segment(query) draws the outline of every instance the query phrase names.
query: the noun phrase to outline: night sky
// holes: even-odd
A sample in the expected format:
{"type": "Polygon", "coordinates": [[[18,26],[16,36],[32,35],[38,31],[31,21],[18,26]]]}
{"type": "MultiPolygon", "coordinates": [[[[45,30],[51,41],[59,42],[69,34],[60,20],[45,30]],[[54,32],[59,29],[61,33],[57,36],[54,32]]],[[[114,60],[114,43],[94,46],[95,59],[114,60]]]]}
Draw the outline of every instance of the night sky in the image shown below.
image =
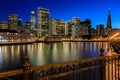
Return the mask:
{"type": "Polygon", "coordinates": [[[83,21],[88,18],[91,19],[92,23],[92,27],[96,28],[96,25],[99,24],[104,24],[105,28],[106,27],[108,11],[109,8],[111,12],[111,14],[112,24],[113,28],[120,28],[120,0],[0,0],[0,21],[8,21],[8,15],[11,14],[18,14],[19,18],[23,20],[23,22],[28,21],[30,21],[30,13],[31,11],[35,11],[36,13],[36,18],[37,16],[37,8],[39,7],[46,8],[50,10],[50,17],[53,18],[60,19],[66,21],[71,21],[73,17],[77,17],[81,19],[81,21],[83,21]]]}

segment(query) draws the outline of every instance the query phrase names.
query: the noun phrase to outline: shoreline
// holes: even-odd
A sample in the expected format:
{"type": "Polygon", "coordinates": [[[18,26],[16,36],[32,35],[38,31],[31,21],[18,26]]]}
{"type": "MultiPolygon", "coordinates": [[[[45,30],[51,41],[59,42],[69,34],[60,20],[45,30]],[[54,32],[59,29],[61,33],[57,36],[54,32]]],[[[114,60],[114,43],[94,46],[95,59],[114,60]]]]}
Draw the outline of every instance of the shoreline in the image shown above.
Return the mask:
{"type": "Polygon", "coordinates": [[[8,42],[4,43],[6,42],[0,43],[0,46],[5,45],[14,45],[27,44],[31,44],[43,42],[44,43],[52,43],[65,42],[108,42],[108,40],[68,40],[56,41],[48,41],[38,40],[40,41],[36,40],[38,41],[28,42],[8,42]]]}

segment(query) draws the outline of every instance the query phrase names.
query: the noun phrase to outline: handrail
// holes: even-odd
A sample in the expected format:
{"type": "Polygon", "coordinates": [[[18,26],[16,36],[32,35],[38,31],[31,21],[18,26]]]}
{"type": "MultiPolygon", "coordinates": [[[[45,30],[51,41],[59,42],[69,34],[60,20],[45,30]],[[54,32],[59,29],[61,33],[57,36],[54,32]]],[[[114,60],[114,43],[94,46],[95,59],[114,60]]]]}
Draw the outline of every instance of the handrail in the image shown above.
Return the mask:
{"type": "MultiPolygon", "coordinates": [[[[71,74],[72,73],[76,74],[74,73],[78,72],[85,71],[94,69],[104,66],[108,64],[112,64],[109,62],[119,62],[119,58],[117,57],[120,57],[120,54],[116,54],[118,55],[108,56],[106,56],[94,58],[90,58],[82,60],[78,60],[66,62],[57,63],[53,64],[38,66],[29,67],[31,68],[25,71],[24,70],[24,69],[13,70],[5,72],[1,72],[0,75],[0,79],[3,78],[7,77],[20,75],[27,74],[31,74],[31,75],[35,73],[35,72],[39,74],[39,75],[39,76],[44,75],[46,75],[40,78],[43,79],[43,80],[48,78],[52,78],[55,77],[55,78],[71,74]],[[63,71],[57,71],[58,67],[60,70],[63,70],[63,71]],[[51,70],[55,71],[55,73],[50,71],[47,70],[51,70]],[[38,73],[42,73],[40,74],[38,73]],[[65,69],[65,72],[64,70],[65,69]],[[47,73],[48,72],[50,73],[47,73]]],[[[120,64],[116,63],[114,64],[118,64],[118,65],[120,64]]],[[[28,80],[30,79],[25,79],[28,80]]]]}
{"type": "Polygon", "coordinates": [[[0,72],[0,78],[8,76],[12,76],[21,74],[25,73],[23,71],[23,69],[19,69],[17,70],[13,70],[4,72],[0,72]]]}

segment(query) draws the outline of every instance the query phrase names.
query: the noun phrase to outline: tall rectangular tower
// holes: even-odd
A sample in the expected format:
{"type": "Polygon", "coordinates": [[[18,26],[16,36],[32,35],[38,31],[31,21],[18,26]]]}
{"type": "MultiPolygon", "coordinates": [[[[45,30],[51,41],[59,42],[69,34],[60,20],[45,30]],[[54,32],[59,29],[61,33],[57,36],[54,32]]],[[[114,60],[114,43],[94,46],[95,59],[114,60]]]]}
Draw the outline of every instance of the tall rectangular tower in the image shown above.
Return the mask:
{"type": "Polygon", "coordinates": [[[38,20],[37,33],[38,38],[39,37],[43,37],[48,35],[49,33],[49,14],[50,14],[48,9],[42,8],[38,8],[38,20]]]}
{"type": "Polygon", "coordinates": [[[10,14],[8,17],[8,29],[11,30],[17,30],[18,28],[18,15],[14,14],[10,14]]]}
{"type": "Polygon", "coordinates": [[[34,29],[35,27],[36,22],[35,19],[35,12],[33,11],[31,11],[30,18],[30,23],[31,29],[34,29]]]}

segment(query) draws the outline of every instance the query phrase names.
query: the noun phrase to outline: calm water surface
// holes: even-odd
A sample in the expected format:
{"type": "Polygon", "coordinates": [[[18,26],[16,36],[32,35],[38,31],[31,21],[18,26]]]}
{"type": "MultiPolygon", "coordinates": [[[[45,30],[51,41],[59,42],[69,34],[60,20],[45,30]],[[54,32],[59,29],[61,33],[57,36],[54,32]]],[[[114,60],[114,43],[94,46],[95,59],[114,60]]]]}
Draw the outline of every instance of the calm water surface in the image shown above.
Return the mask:
{"type": "Polygon", "coordinates": [[[106,53],[108,46],[108,42],[62,42],[60,43],[38,43],[34,44],[20,45],[14,45],[4,46],[0,46],[0,71],[4,71],[16,69],[22,68],[23,60],[22,58],[24,54],[28,54],[29,58],[30,65],[33,66],[38,66],[47,64],[51,64],[61,62],[65,62],[75,60],[79,60],[87,58],[99,57],[100,53],[100,48],[104,48],[105,49],[105,53],[106,53]]]}

